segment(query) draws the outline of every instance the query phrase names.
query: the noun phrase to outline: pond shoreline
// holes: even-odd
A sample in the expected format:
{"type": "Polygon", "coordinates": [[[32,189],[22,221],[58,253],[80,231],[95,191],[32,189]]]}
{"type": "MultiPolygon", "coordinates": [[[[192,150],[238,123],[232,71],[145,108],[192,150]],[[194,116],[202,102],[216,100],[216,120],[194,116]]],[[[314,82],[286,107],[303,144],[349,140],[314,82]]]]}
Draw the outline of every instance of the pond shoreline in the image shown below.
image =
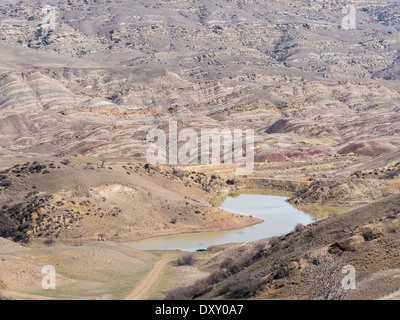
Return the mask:
{"type": "Polygon", "coordinates": [[[282,196],[283,191],[273,192],[281,195],[270,195],[270,190],[244,189],[217,196],[214,200],[214,206],[221,202],[219,208],[231,213],[260,219],[261,222],[248,227],[244,227],[222,231],[211,231],[179,234],[155,237],[129,242],[124,242],[124,244],[140,250],[172,250],[195,251],[199,249],[205,249],[212,246],[223,245],[229,243],[239,243],[248,242],[283,234],[291,231],[297,223],[308,224],[314,222],[316,219],[294,207],[286,201],[291,195],[285,192],[286,197],[282,196]]]}

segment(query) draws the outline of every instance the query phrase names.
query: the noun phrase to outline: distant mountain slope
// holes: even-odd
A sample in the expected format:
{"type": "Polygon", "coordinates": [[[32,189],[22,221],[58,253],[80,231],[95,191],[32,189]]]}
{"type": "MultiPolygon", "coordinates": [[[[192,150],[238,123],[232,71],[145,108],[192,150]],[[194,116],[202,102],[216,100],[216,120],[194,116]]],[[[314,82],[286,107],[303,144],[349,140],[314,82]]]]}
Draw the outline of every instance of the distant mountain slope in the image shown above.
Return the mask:
{"type": "Polygon", "coordinates": [[[399,3],[395,0],[376,1],[372,0],[357,1],[356,6],[356,29],[347,30],[341,26],[346,14],[342,11],[348,2],[328,3],[308,0],[291,2],[278,0],[233,1],[229,0],[155,1],[142,0],[138,1],[94,0],[61,2],[53,0],[45,3],[54,6],[57,16],[57,29],[50,32],[40,29],[40,24],[44,16],[36,1],[31,0],[18,3],[0,4],[0,16],[2,36],[0,46],[31,48],[32,51],[56,52],[61,55],[110,64],[155,70],[165,68],[191,81],[206,81],[227,78],[243,77],[255,80],[265,76],[304,77],[310,79],[369,79],[374,78],[400,80],[397,70],[399,61],[399,3]]]}

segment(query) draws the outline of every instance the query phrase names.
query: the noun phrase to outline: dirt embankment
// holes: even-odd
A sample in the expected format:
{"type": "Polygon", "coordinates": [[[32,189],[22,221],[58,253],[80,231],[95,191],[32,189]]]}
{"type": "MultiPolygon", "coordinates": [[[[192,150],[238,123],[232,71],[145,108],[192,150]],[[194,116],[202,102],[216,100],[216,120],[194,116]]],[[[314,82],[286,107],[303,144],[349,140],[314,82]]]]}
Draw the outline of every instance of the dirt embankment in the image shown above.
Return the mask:
{"type": "Polygon", "coordinates": [[[399,185],[389,184],[386,180],[350,178],[346,179],[318,180],[297,192],[295,194],[290,200],[291,203],[303,205],[305,204],[330,205],[351,206],[364,204],[387,197],[400,191],[399,185]]]}
{"type": "Polygon", "coordinates": [[[1,172],[2,183],[0,205],[0,219],[3,223],[0,227],[0,236],[23,242],[51,240],[62,241],[109,239],[118,240],[132,240],[156,236],[188,232],[223,230],[244,227],[260,222],[260,219],[228,213],[212,206],[208,203],[216,193],[229,188],[228,182],[216,175],[208,175],[194,171],[190,172],[164,167],[113,161],[105,164],[98,159],[72,158],[61,160],[52,159],[22,163],[1,172]]]}

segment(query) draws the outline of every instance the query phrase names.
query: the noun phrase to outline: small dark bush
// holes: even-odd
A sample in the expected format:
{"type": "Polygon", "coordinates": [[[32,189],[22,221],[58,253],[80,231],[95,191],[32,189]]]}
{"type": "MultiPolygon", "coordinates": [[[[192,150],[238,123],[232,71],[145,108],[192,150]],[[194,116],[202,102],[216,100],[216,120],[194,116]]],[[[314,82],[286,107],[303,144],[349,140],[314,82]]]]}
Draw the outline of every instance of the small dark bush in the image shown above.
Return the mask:
{"type": "Polygon", "coordinates": [[[256,261],[262,258],[263,256],[264,258],[264,250],[262,249],[258,249],[260,250],[257,250],[253,256],[252,260],[253,259],[255,261],[256,261]]]}
{"type": "Polygon", "coordinates": [[[211,290],[213,285],[221,281],[227,277],[227,276],[223,270],[219,270],[214,272],[207,277],[203,279],[198,280],[191,286],[175,288],[168,292],[165,299],[168,300],[188,300],[193,299],[205,294],[211,290]]]}
{"type": "Polygon", "coordinates": [[[222,280],[227,277],[226,273],[221,270],[219,270],[214,272],[206,278],[207,282],[211,285],[216,283],[222,280]]]}
{"type": "Polygon", "coordinates": [[[45,239],[43,243],[43,244],[47,245],[51,245],[54,244],[54,239],[50,238],[46,239],[45,239]]]}
{"type": "Polygon", "coordinates": [[[10,187],[11,186],[11,182],[9,181],[2,181],[1,183],[0,181],[0,186],[5,187],[10,187]]]}
{"type": "Polygon", "coordinates": [[[38,194],[40,192],[36,191],[31,191],[33,192],[29,192],[25,197],[25,198],[29,198],[33,196],[38,194]]]}
{"type": "Polygon", "coordinates": [[[236,259],[231,261],[231,263],[226,265],[225,269],[227,270],[228,274],[235,274],[239,272],[250,265],[252,263],[253,259],[253,255],[251,254],[245,254],[247,255],[240,256],[240,257],[236,259]]]}
{"type": "Polygon", "coordinates": [[[273,248],[279,247],[280,244],[282,240],[278,237],[274,237],[269,240],[269,243],[272,249],[273,248]]]}
{"type": "Polygon", "coordinates": [[[225,259],[221,262],[220,267],[221,269],[225,269],[227,268],[232,264],[233,260],[234,259],[228,258],[225,259]]]}
{"type": "Polygon", "coordinates": [[[376,239],[382,236],[383,236],[383,234],[380,230],[372,229],[366,229],[362,234],[362,235],[366,241],[371,241],[376,239]]]}
{"type": "Polygon", "coordinates": [[[255,246],[255,250],[258,251],[265,249],[266,245],[265,243],[259,243],[255,246]]]}
{"type": "Polygon", "coordinates": [[[192,287],[180,287],[171,290],[168,292],[165,298],[165,300],[191,300],[193,297],[192,287]]]}
{"type": "Polygon", "coordinates": [[[191,266],[195,264],[197,260],[194,256],[195,255],[190,254],[186,254],[173,261],[173,265],[174,264],[178,266],[191,266]]]}
{"type": "Polygon", "coordinates": [[[262,280],[257,278],[250,278],[250,275],[243,273],[229,279],[223,284],[219,290],[219,294],[223,295],[227,293],[230,298],[238,299],[253,296],[258,290],[262,284],[262,280]]]}
{"type": "Polygon", "coordinates": [[[301,232],[305,227],[303,224],[299,223],[297,224],[296,225],[294,229],[295,232],[301,232]]]}

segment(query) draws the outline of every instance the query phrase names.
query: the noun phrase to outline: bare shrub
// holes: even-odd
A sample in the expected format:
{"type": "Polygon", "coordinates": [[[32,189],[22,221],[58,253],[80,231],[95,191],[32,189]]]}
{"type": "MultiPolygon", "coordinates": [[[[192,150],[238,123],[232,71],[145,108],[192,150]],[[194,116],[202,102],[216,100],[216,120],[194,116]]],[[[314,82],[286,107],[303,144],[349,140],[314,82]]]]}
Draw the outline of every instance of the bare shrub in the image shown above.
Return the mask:
{"type": "Polygon", "coordinates": [[[213,285],[218,282],[221,281],[227,277],[224,271],[220,270],[214,272],[207,277],[203,279],[198,280],[193,285],[185,287],[181,287],[170,290],[166,295],[165,300],[190,300],[200,296],[211,290],[213,285]]]}
{"type": "Polygon", "coordinates": [[[241,273],[236,276],[229,279],[222,285],[218,292],[220,295],[227,294],[231,298],[238,299],[252,296],[258,291],[262,284],[262,280],[257,278],[251,278],[249,273],[241,273]]]}
{"type": "Polygon", "coordinates": [[[301,289],[299,289],[293,294],[299,298],[305,298],[309,300],[343,300],[349,292],[343,288],[341,282],[343,278],[342,269],[345,264],[343,258],[325,253],[326,254],[321,254],[311,259],[308,266],[304,270],[301,276],[301,289]]]}
{"type": "Polygon", "coordinates": [[[51,245],[55,243],[53,242],[55,242],[53,238],[48,238],[44,240],[43,244],[47,245],[51,245]]]}
{"type": "Polygon", "coordinates": [[[171,262],[174,264],[178,266],[191,266],[195,264],[197,260],[194,255],[190,254],[186,254],[171,262]]]}
{"type": "Polygon", "coordinates": [[[93,162],[86,162],[86,167],[85,165],[84,169],[87,170],[91,167],[92,163],[93,162]]]}
{"type": "Polygon", "coordinates": [[[232,258],[227,258],[225,259],[221,262],[220,267],[221,269],[225,269],[229,267],[232,264],[233,260],[232,258]]]}
{"type": "Polygon", "coordinates": [[[103,158],[98,159],[101,161],[101,168],[104,168],[104,166],[107,161],[107,159],[103,158]]]}
{"type": "Polygon", "coordinates": [[[222,280],[227,277],[227,276],[224,271],[220,270],[214,272],[206,278],[206,282],[210,285],[212,285],[222,280]]]}
{"type": "Polygon", "coordinates": [[[362,233],[362,235],[366,241],[371,241],[383,236],[383,235],[382,231],[368,228],[362,233]]]}
{"type": "Polygon", "coordinates": [[[269,244],[271,248],[275,248],[279,247],[279,246],[281,242],[282,241],[280,237],[273,237],[269,239],[269,244]]]}
{"type": "Polygon", "coordinates": [[[264,251],[262,250],[260,250],[256,252],[253,256],[252,260],[256,261],[262,258],[263,256],[264,258],[264,251]]]}
{"type": "Polygon", "coordinates": [[[179,169],[174,167],[173,170],[173,175],[181,179],[184,177],[184,173],[183,171],[179,169]]]}
{"type": "Polygon", "coordinates": [[[274,266],[275,273],[273,277],[273,279],[277,280],[291,277],[291,260],[289,256],[283,255],[275,260],[276,262],[274,266]]]}
{"type": "Polygon", "coordinates": [[[180,287],[170,290],[166,295],[165,300],[191,300],[205,293],[210,290],[211,287],[210,287],[212,283],[210,278],[209,277],[197,281],[192,285],[184,287],[180,287]]]}
{"type": "Polygon", "coordinates": [[[237,260],[232,260],[232,262],[228,265],[226,267],[228,273],[231,274],[235,274],[239,272],[250,265],[253,260],[253,256],[252,254],[248,254],[235,259],[237,260]]]}
{"type": "Polygon", "coordinates": [[[296,225],[294,229],[295,232],[301,232],[305,227],[303,224],[299,223],[297,224],[296,225]]]}
{"type": "Polygon", "coordinates": [[[395,226],[391,226],[389,227],[388,227],[387,231],[390,233],[397,233],[397,228],[395,226]]]}
{"type": "Polygon", "coordinates": [[[257,243],[254,249],[257,251],[260,251],[265,249],[266,245],[266,243],[257,243]]]}
{"type": "Polygon", "coordinates": [[[70,164],[70,160],[69,159],[65,159],[59,163],[62,163],[60,164],[66,165],[70,164]]]}
{"type": "Polygon", "coordinates": [[[191,287],[193,298],[195,298],[203,295],[210,291],[213,287],[212,287],[214,279],[213,277],[207,277],[196,281],[191,287]]]}
{"type": "MultiPolygon", "coordinates": [[[[309,231],[308,236],[314,239],[316,239],[322,232],[323,234],[324,229],[324,225],[320,223],[314,223],[310,225],[310,227],[309,231]]],[[[342,223],[342,228],[344,228],[343,224],[342,223]]]]}
{"type": "Polygon", "coordinates": [[[193,297],[192,287],[180,287],[171,290],[168,292],[165,298],[165,300],[191,300],[193,297]]]}

